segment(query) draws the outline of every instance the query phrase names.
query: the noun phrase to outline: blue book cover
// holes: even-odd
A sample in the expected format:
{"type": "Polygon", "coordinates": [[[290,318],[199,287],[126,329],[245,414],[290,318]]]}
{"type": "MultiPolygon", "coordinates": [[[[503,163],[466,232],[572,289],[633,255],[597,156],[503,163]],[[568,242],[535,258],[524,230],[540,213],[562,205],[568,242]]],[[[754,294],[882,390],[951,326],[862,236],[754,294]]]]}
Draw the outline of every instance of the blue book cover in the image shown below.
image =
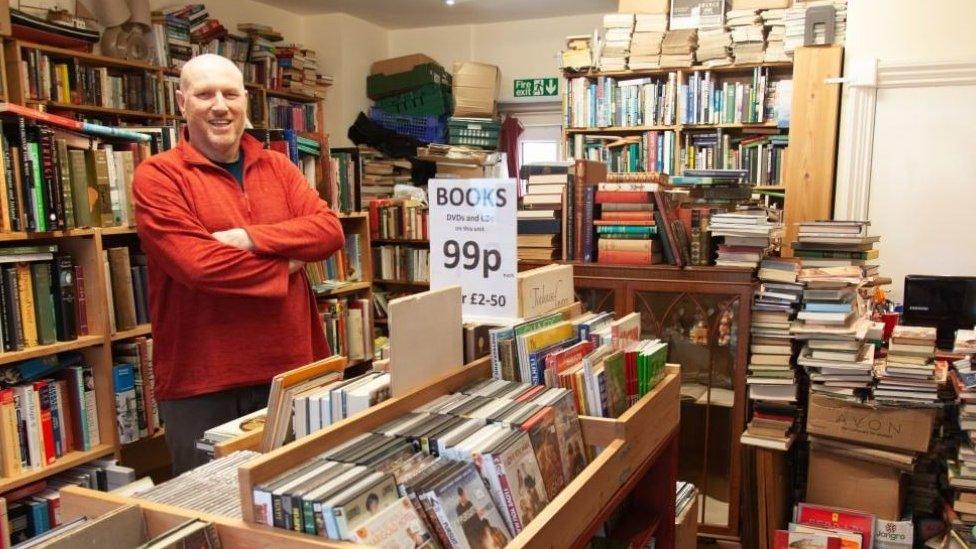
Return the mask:
{"type": "Polygon", "coordinates": [[[30,532],[29,537],[35,537],[42,534],[50,529],[49,519],[48,504],[46,500],[35,498],[34,498],[25,501],[29,509],[28,517],[29,529],[30,532]]]}
{"type": "Polygon", "coordinates": [[[815,302],[808,302],[804,304],[803,310],[811,312],[834,312],[847,313],[851,311],[852,307],[851,303],[837,303],[815,302]]]}
{"type": "Polygon", "coordinates": [[[137,416],[137,407],[135,389],[134,367],[130,364],[119,364],[113,367],[113,376],[116,410],[116,423],[120,443],[126,443],[133,442],[139,438],[139,428],[137,416]]]}

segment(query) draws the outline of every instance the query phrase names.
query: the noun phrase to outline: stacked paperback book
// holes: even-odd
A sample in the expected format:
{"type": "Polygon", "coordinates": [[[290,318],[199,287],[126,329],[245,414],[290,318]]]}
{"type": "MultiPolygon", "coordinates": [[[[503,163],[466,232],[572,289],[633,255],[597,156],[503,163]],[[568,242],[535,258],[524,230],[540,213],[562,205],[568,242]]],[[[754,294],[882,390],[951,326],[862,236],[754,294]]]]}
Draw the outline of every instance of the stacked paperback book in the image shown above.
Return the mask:
{"type": "MultiPolygon", "coordinates": [[[[833,9],[834,29],[834,44],[844,44],[846,32],[847,8],[847,0],[808,0],[796,2],[792,7],[787,9],[784,15],[785,31],[784,47],[787,52],[792,52],[797,48],[804,45],[804,38],[808,15],[814,10],[833,9]]],[[[824,45],[829,43],[825,34],[824,25],[815,25],[813,45],[824,45]]],[[[820,20],[820,16],[815,19],[820,20]]]]}
{"type": "Polygon", "coordinates": [[[630,53],[631,38],[634,28],[634,13],[611,13],[604,15],[604,41],[600,57],[600,69],[604,71],[622,71],[627,69],[627,59],[630,53]]]}
{"type": "Polygon", "coordinates": [[[701,29],[698,33],[698,48],[696,52],[697,62],[708,67],[713,67],[733,64],[732,54],[732,34],[723,27],[710,29],[701,29]]]}
{"type": "Polygon", "coordinates": [[[867,234],[869,221],[815,221],[800,223],[796,242],[792,244],[794,256],[802,258],[804,267],[808,268],[819,267],[857,267],[865,278],[875,277],[878,273],[878,265],[870,262],[878,257],[878,250],[874,249],[874,244],[880,240],[880,236],[871,236],[867,234]]]}
{"type": "Polygon", "coordinates": [[[696,57],[695,54],[698,44],[698,29],[672,29],[667,32],[662,43],[660,63],[660,67],[665,68],[675,68],[690,67],[695,64],[696,57]]]}
{"type": "Polygon", "coordinates": [[[759,12],[766,30],[766,47],[764,57],[764,62],[768,63],[779,62],[788,62],[790,58],[785,49],[786,30],[784,17],[786,13],[786,9],[772,9],[759,12]]]}
{"type": "Polygon", "coordinates": [[[636,14],[636,21],[634,31],[631,40],[628,65],[631,70],[639,70],[656,69],[660,67],[660,57],[662,44],[668,25],[668,19],[666,14],[636,14]]]}
{"type": "Polygon", "coordinates": [[[731,29],[734,56],[735,62],[740,64],[749,63],[762,63],[764,59],[765,39],[762,21],[756,10],[748,9],[744,10],[732,10],[727,13],[727,24],[731,29]]]}
{"type": "Polygon", "coordinates": [[[571,166],[563,164],[540,165],[525,168],[526,184],[519,200],[519,208],[517,212],[518,254],[520,260],[542,260],[563,259],[563,253],[566,249],[566,239],[570,236],[565,232],[573,225],[565,218],[568,213],[567,200],[572,194],[573,177],[569,172],[571,166]]]}
{"type": "Polygon", "coordinates": [[[747,383],[754,410],[753,416],[740,440],[746,444],[786,450],[792,444],[796,412],[797,384],[795,372],[792,366],[792,337],[790,328],[802,295],[802,284],[797,283],[798,264],[788,259],[768,258],[762,261],[758,276],[761,282],[752,309],[749,373],[747,383]]]}
{"type": "Polygon", "coordinates": [[[878,369],[878,383],[874,391],[875,399],[890,404],[938,403],[940,380],[936,378],[935,356],[937,332],[935,327],[909,326],[899,325],[894,327],[889,344],[887,357],[883,367],[878,369]]]}
{"type": "MultiPolygon", "coordinates": [[[[971,359],[967,357],[954,363],[955,369],[949,374],[956,389],[958,409],[958,449],[954,460],[949,459],[947,463],[949,485],[953,492],[953,500],[946,504],[946,514],[953,532],[963,542],[970,545],[976,544],[976,535],[972,532],[976,524],[976,391],[976,374],[972,369],[971,359]]],[[[957,335],[965,330],[958,330],[957,335]]]]}
{"type": "MultiPolygon", "coordinates": [[[[724,242],[718,248],[718,258],[715,265],[723,266],[757,268],[769,250],[775,247],[774,243],[781,236],[781,223],[771,220],[769,213],[765,208],[753,207],[735,210],[731,212],[713,214],[710,219],[708,229],[712,235],[724,237],[724,242]]],[[[711,170],[715,172],[738,170],[711,170]]]]}
{"type": "Polygon", "coordinates": [[[802,310],[798,314],[792,330],[797,338],[806,341],[796,362],[806,368],[811,380],[811,391],[849,400],[860,400],[869,396],[872,388],[875,346],[865,342],[869,322],[863,318],[857,289],[862,280],[858,269],[848,267],[808,268],[804,265],[798,279],[804,283],[802,310]]]}
{"type": "Polygon", "coordinates": [[[573,70],[588,68],[593,65],[593,56],[592,47],[593,37],[589,35],[575,35],[566,37],[566,49],[561,52],[561,68],[573,70]]]}
{"type": "Polygon", "coordinates": [[[255,487],[252,494],[257,522],[281,528],[373,546],[394,547],[502,547],[520,532],[588,465],[572,391],[501,380],[480,380],[452,394],[445,395],[318,456],[255,487]]]}

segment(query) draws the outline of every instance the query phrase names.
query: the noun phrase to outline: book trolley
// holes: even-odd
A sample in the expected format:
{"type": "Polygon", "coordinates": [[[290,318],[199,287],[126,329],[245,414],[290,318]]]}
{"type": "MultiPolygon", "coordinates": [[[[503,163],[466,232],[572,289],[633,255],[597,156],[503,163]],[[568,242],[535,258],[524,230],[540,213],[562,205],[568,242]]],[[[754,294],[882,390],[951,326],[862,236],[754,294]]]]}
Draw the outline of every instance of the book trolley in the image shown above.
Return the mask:
{"type": "MultiPolygon", "coordinates": [[[[675,542],[675,495],[680,387],[680,367],[669,363],[663,378],[654,389],[616,419],[579,416],[584,442],[596,450],[593,461],[567,486],[511,542],[509,547],[583,547],[626,497],[633,495],[633,508],[641,511],[629,513],[618,529],[631,546],[643,546],[653,535],[660,547],[673,547],[675,542]]],[[[213,521],[224,547],[349,547],[351,543],[335,541],[255,523],[251,496],[253,487],[323,452],[391,420],[439,396],[455,391],[476,380],[490,377],[490,361],[486,356],[403,396],[390,399],[360,414],[252,460],[238,469],[243,520],[225,518],[162,504],[74,487],[62,491],[62,511],[67,521],[84,514],[93,519],[128,505],[138,505],[142,510],[147,535],[154,536],[191,518],[213,521]]],[[[238,448],[247,447],[247,443],[238,441],[238,448]]]]}

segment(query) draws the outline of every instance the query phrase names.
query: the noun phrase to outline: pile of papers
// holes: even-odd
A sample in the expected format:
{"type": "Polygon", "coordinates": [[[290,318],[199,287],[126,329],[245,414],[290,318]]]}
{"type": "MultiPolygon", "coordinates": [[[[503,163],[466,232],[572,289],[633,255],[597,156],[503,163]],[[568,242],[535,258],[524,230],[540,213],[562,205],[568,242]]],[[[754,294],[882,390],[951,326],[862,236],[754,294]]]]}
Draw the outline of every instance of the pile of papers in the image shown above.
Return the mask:
{"type": "Polygon", "coordinates": [[[589,35],[575,35],[566,37],[566,49],[561,52],[561,68],[566,69],[578,69],[591,67],[593,65],[592,50],[592,37],[589,35]]]}
{"type": "Polygon", "coordinates": [[[621,71],[627,69],[627,61],[630,51],[631,38],[634,30],[635,18],[633,13],[612,13],[604,15],[604,42],[599,61],[600,69],[604,71],[621,71]]]}
{"type": "Polygon", "coordinates": [[[730,10],[727,15],[727,23],[731,30],[733,52],[736,63],[762,63],[764,58],[765,40],[762,21],[756,10],[730,10]]]}
{"type": "Polygon", "coordinates": [[[695,52],[698,42],[698,33],[697,29],[668,30],[662,43],[660,65],[663,68],[670,68],[691,67],[695,62],[695,52]]]}

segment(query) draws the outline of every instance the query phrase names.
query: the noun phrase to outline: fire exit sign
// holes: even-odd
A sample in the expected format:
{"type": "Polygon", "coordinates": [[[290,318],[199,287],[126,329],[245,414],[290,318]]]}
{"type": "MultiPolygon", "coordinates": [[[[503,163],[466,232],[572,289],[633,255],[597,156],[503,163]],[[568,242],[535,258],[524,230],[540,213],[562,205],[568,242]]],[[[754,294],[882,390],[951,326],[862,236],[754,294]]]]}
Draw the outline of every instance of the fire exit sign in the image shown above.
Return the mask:
{"type": "Polygon", "coordinates": [[[524,79],[514,79],[514,97],[534,97],[557,96],[559,91],[558,78],[528,78],[524,79]]]}

